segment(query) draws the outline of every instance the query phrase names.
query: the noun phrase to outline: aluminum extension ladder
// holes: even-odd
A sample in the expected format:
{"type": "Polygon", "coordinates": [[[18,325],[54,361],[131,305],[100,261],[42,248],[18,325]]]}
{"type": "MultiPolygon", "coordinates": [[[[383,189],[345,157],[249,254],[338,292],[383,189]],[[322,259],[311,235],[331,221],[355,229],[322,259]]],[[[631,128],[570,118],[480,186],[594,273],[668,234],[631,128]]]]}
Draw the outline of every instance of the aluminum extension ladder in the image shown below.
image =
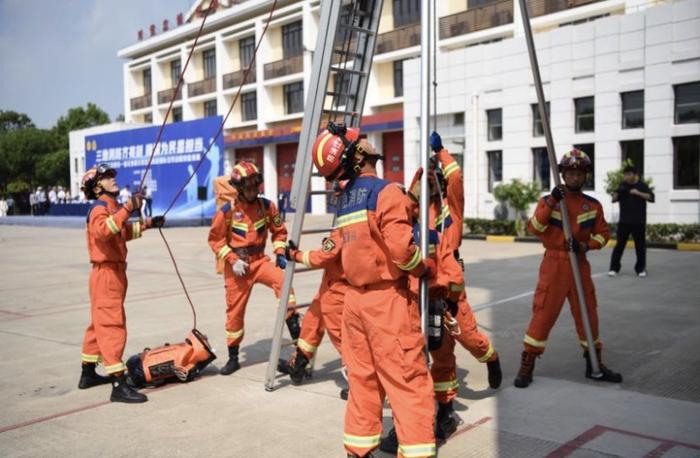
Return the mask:
{"type": "MultiPolygon", "coordinates": [[[[328,233],[331,229],[304,230],[303,226],[307,199],[312,195],[332,195],[332,190],[309,191],[311,176],[320,176],[313,173],[311,150],[317,136],[328,121],[345,124],[349,127],[359,127],[365,99],[374,53],[383,0],[335,0],[321,2],[321,14],[318,34],[296,161],[291,194],[291,205],[296,211],[289,240],[299,245],[301,235],[308,234],[328,233]]],[[[297,268],[294,262],[289,262],[286,267],[284,280],[274,325],[272,343],[265,379],[265,390],[270,391],[274,390],[278,360],[281,352],[283,328],[294,274],[315,269],[297,268]]],[[[299,309],[311,304],[306,303],[296,305],[299,309]]]]}

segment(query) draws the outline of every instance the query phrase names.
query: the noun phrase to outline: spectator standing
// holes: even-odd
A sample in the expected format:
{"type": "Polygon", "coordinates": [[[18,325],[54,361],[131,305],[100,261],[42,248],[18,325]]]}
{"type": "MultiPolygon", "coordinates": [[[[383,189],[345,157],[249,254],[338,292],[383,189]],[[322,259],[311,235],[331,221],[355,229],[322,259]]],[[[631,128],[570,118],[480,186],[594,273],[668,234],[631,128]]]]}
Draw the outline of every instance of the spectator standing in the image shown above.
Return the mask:
{"type": "Polygon", "coordinates": [[[612,202],[619,202],[620,208],[620,218],[617,228],[617,241],[611,257],[609,276],[613,277],[617,275],[621,268],[621,259],[628,239],[631,234],[634,240],[637,260],[635,266],[635,271],[639,277],[646,277],[646,243],[645,239],[646,219],[646,202],[655,202],[654,192],[640,178],[639,173],[634,166],[627,166],[624,170],[624,176],[623,181],[613,195],[612,202]]]}
{"type": "Polygon", "coordinates": [[[11,194],[9,195],[8,196],[6,202],[7,202],[8,210],[8,215],[14,215],[14,200],[11,194]]]}
{"type": "Polygon", "coordinates": [[[48,193],[48,198],[51,205],[58,203],[58,195],[55,187],[51,187],[48,193]]]}
{"type": "Polygon", "coordinates": [[[287,196],[287,193],[286,193],[282,191],[278,194],[278,207],[282,221],[286,221],[287,196]]]}
{"type": "Polygon", "coordinates": [[[37,197],[38,215],[45,215],[48,205],[46,192],[40,185],[37,190],[37,197]]]}
{"type": "Polygon", "coordinates": [[[66,204],[66,194],[63,188],[64,187],[59,186],[58,189],[57,195],[58,203],[66,204]]]}
{"type": "Polygon", "coordinates": [[[148,186],[144,186],[143,188],[144,204],[144,212],[146,217],[151,217],[152,215],[152,191],[148,186]]]}
{"type": "Polygon", "coordinates": [[[6,201],[4,197],[0,197],[0,217],[4,217],[7,216],[8,206],[6,201]]]}
{"type": "Polygon", "coordinates": [[[30,212],[33,216],[37,214],[36,203],[37,203],[36,199],[36,195],[34,191],[30,191],[29,195],[30,211],[30,212]]]}

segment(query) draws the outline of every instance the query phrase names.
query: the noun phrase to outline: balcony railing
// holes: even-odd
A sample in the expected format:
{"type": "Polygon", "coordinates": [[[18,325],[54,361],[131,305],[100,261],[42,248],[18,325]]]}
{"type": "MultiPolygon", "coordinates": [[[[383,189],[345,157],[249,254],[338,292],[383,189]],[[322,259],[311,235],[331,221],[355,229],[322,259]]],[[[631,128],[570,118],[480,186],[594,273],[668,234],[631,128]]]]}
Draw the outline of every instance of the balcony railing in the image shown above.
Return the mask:
{"type": "Polygon", "coordinates": [[[469,9],[465,11],[441,18],[440,21],[440,38],[444,39],[462,35],[473,32],[511,23],[513,22],[513,0],[504,0],[478,7],[469,9]]]}
{"type": "Polygon", "coordinates": [[[204,94],[215,92],[216,88],[216,77],[211,77],[206,79],[196,82],[188,84],[188,96],[193,97],[204,94]]]}
{"type": "Polygon", "coordinates": [[[298,55],[293,57],[269,63],[264,65],[264,76],[266,80],[280,77],[292,74],[303,72],[303,55],[298,55]]]}
{"type": "Polygon", "coordinates": [[[152,102],[151,97],[152,97],[150,93],[137,97],[131,98],[130,102],[131,110],[138,110],[143,108],[150,107],[152,102]]]}
{"type": "Polygon", "coordinates": [[[420,44],[420,24],[415,24],[378,35],[376,47],[376,54],[380,54],[385,53],[418,45],[420,44]]]}
{"type": "MultiPolygon", "coordinates": [[[[236,87],[241,85],[246,70],[244,69],[238,71],[226,74],[223,75],[223,88],[226,89],[236,87]]],[[[256,72],[254,67],[252,67],[248,76],[245,84],[248,84],[256,82],[256,72]]]]}
{"type": "Polygon", "coordinates": [[[529,9],[531,17],[535,17],[553,13],[580,6],[596,2],[601,0],[528,0],[529,9]]]}
{"type": "Polygon", "coordinates": [[[175,95],[175,88],[172,88],[161,91],[158,91],[157,98],[159,104],[169,103],[172,100],[181,100],[181,88],[175,95]]]}

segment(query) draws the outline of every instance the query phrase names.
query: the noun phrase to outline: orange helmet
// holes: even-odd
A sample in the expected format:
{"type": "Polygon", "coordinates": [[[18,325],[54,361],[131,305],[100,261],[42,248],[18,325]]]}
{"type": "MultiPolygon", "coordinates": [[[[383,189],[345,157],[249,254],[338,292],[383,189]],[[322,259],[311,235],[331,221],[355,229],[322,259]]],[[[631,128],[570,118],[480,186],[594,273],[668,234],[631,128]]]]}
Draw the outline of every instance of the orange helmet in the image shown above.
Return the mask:
{"type": "Polygon", "coordinates": [[[241,161],[233,167],[233,169],[231,173],[230,182],[235,188],[244,187],[248,185],[256,186],[261,184],[263,182],[262,177],[257,167],[253,163],[245,161],[241,161]]]}
{"type": "Polygon", "coordinates": [[[86,171],[81,180],[81,189],[88,200],[93,200],[98,198],[98,196],[95,192],[94,188],[101,179],[105,177],[115,177],[117,174],[116,170],[107,164],[102,163],[86,171]]]}
{"type": "Polygon", "coordinates": [[[317,138],[312,149],[313,161],[320,174],[330,181],[340,178],[344,172],[348,172],[352,164],[352,157],[359,138],[360,132],[359,128],[347,127],[343,125],[336,125],[329,123],[328,127],[317,138]]]}
{"type": "Polygon", "coordinates": [[[559,172],[562,173],[566,170],[577,169],[582,170],[585,172],[590,172],[592,168],[592,163],[588,155],[584,152],[576,148],[575,148],[563,155],[558,165],[559,172]]]}

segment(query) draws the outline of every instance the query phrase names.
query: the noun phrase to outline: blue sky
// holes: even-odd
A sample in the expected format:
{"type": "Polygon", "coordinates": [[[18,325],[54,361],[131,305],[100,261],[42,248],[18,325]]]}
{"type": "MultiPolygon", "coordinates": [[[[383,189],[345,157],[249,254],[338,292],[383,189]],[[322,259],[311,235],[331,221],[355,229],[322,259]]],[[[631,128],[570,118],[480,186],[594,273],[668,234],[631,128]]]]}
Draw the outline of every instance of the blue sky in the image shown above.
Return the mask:
{"type": "Polygon", "coordinates": [[[38,127],[49,128],[70,108],[93,102],[107,112],[112,120],[123,111],[122,60],[116,56],[118,50],[137,41],[137,31],[143,28],[145,35],[150,24],[155,23],[159,30],[164,18],[172,25],[178,12],[186,12],[194,0],[0,0],[0,110],[12,110],[26,113],[38,127]]]}

